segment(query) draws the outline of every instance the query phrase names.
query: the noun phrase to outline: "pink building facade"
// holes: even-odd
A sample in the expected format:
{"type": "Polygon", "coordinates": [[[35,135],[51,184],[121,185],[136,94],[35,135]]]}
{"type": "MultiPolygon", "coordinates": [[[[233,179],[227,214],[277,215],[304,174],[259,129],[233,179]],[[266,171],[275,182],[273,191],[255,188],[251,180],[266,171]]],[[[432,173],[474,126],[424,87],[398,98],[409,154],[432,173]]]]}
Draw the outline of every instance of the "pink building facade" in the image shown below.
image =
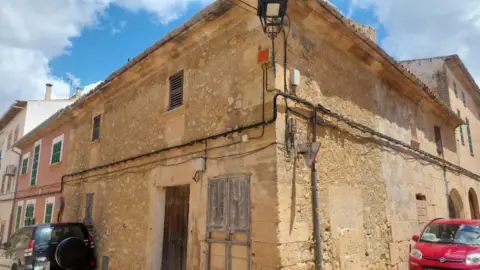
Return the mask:
{"type": "Polygon", "coordinates": [[[67,169],[67,161],[68,145],[70,124],[64,124],[56,127],[52,130],[46,130],[41,126],[24,136],[16,145],[21,151],[20,169],[18,179],[18,184],[16,192],[12,222],[12,233],[24,226],[57,222],[62,205],[61,192],[61,180],[67,169]]]}

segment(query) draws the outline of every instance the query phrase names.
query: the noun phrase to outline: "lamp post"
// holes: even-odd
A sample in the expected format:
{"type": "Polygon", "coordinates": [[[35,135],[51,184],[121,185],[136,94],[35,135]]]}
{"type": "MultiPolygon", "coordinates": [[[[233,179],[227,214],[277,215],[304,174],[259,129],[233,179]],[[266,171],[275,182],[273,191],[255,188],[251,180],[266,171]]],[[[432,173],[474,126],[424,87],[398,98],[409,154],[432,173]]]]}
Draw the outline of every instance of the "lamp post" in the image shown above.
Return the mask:
{"type": "Polygon", "coordinates": [[[259,0],[258,3],[257,14],[260,19],[262,26],[263,30],[270,38],[274,39],[281,30],[283,26],[287,7],[288,0],[259,0]]]}

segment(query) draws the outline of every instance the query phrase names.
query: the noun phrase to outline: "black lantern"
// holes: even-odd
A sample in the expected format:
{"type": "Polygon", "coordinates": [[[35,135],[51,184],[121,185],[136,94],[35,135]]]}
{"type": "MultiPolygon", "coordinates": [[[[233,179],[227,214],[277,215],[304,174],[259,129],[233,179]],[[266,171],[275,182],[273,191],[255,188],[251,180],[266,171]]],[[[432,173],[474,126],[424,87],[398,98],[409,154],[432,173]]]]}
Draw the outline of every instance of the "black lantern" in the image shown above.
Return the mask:
{"type": "Polygon", "coordinates": [[[264,32],[270,36],[275,37],[282,29],[286,12],[288,0],[259,0],[258,2],[257,15],[259,16],[264,32]]]}

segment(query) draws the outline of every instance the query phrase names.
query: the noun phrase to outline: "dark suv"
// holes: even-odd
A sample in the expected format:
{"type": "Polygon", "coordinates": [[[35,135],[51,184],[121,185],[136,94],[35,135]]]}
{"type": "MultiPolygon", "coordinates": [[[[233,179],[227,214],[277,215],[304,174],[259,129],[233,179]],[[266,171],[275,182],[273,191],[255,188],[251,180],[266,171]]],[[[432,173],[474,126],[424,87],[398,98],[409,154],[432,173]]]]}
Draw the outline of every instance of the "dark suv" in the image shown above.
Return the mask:
{"type": "Polygon", "coordinates": [[[71,269],[95,269],[96,262],[94,252],[94,242],[86,227],[81,223],[59,223],[57,224],[47,224],[25,227],[18,230],[14,233],[5,247],[4,256],[9,262],[8,264],[12,270],[48,270],[65,269],[59,265],[66,267],[65,260],[76,260],[75,267],[67,267],[71,269]],[[75,248],[75,241],[80,244],[82,253],[79,264],[78,249],[78,244],[75,248]],[[75,258],[67,257],[69,256],[76,256],[75,258]]]}

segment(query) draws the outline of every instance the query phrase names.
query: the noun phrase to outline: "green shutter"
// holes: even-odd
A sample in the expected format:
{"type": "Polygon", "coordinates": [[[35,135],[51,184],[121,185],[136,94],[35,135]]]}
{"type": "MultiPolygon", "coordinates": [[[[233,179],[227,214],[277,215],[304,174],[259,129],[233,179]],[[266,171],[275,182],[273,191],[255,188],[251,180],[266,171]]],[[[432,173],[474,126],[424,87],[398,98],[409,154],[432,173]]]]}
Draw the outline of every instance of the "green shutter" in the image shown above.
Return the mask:
{"type": "Polygon", "coordinates": [[[53,146],[51,161],[51,164],[54,164],[60,162],[62,149],[62,141],[56,142],[53,146]]]}
{"type": "Polygon", "coordinates": [[[458,95],[456,83],[457,82],[453,81],[453,85],[455,96],[458,97],[458,95]]]}
{"type": "Polygon", "coordinates": [[[22,211],[22,207],[23,206],[19,205],[17,207],[17,212],[16,221],[15,230],[18,230],[20,226],[22,211]]]}
{"type": "Polygon", "coordinates": [[[27,173],[28,167],[28,162],[29,158],[28,157],[26,158],[22,161],[22,169],[21,174],[24,175],[27,173]]]}
{"type": "Polygon", "coordinates": [[[469,143],[470,153],[473,154],[474,154],[472,138],[471,137],[471,130],[469,120],[470,119],[466,118],[467,130],[468,139],[469,143]]]}
{"type": "Polygon", "coordinates": [[[37,176],[38,172],[39,161],[40,145],[36,145],[38,146],[35,146],[34,153],[31,177],[30,184],[30,186],[32,186],[36,185],[37,180],[37,176]]]}
{"type": "Polygon", "coordinates": [[[44,223],[46,224],[51,223],[53,214],[53,203],[49,203],[46,205],[46,209],[44,223]]]}
{"type": "Polygon", "coordinates": [[[26,226],[33,225],[35,224],[34,213],[34,208],[35,208],[34,204],[28,204],[26,207],[25,217],[24,224],[26,226]]]}
{"type": "MultiPolygon", "coordinates": [[[[462,126],[460,126],[460,137],[462,145],[465,145],[464,139],[463,130],[462,126]]],[[[459,110],[457,108],[457,113],[459,118],[461,118],[461,114],[459,110]]]]}

